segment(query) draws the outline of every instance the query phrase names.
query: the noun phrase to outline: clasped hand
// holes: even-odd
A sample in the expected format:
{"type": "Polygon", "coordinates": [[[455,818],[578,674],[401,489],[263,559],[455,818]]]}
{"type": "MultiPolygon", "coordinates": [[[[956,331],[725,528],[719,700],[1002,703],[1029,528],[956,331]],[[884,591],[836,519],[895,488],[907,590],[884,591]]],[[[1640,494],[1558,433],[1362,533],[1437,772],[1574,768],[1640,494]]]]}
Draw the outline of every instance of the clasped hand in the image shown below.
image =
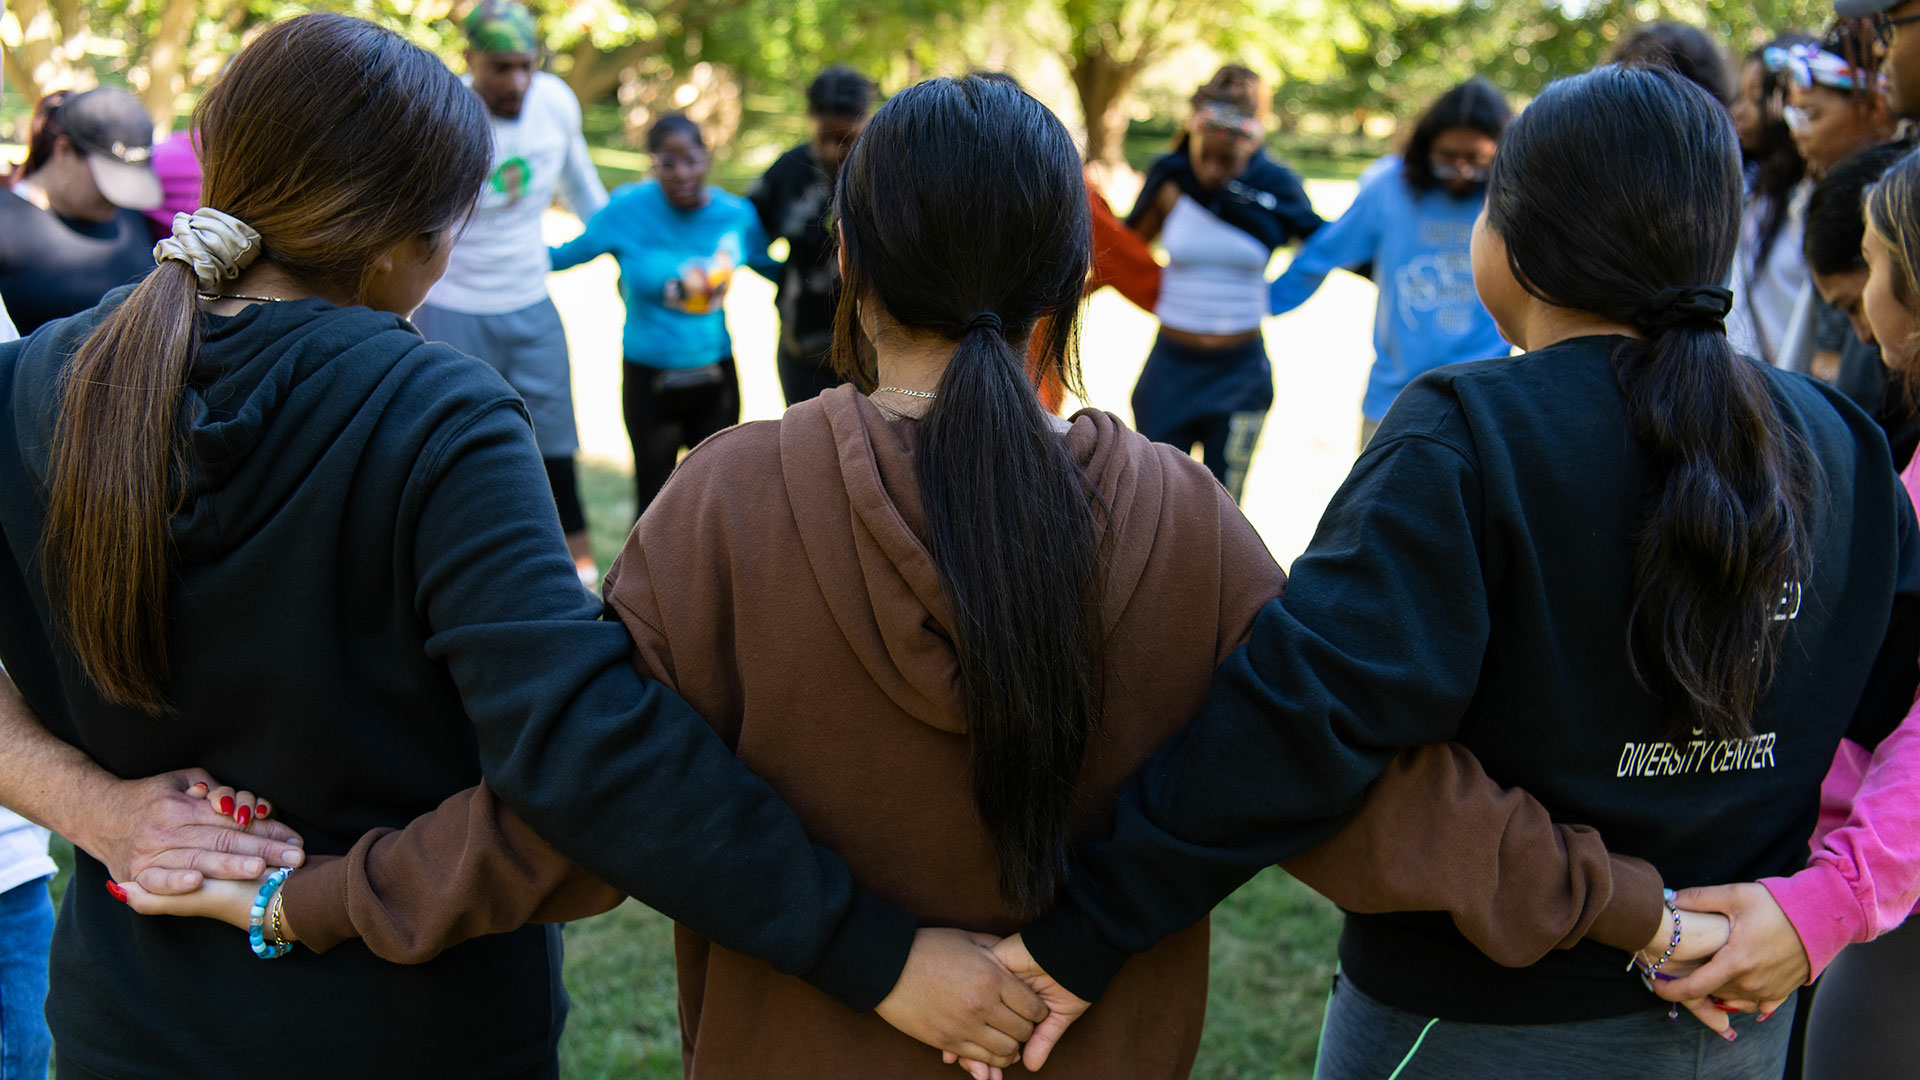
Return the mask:
{"type": "MultiPolygon", "coordinates": [[[[1682,923],[1681,941],[1661,968],[1663,979],[1652,980],[1659,997],[1684,1006],[1701,1022],[1729,1041],[1735,1038],[1728,1014],[1758,1011],[1764,1021],[1809,977],[1809,962],[1798,935],[1764,885],[1747,883],[1681,891],[1676,900],[1682,923]]],[[[1000,1080],[1001,1068],[1014,1060],[1007,1040],[1025,1041],[1020,1059],[1028,1070],[1040,1069],[1067,1028],[1090,1006],[1045,974],[1016,935],[991,945],[991,952],[1006,973],[1016,976],[1046,1007],[1043,1018],[1014,989],[1016,1013],[1034,1021],[1030,1035],[1022,1035],[1018,1025],[992,1041],[996,1055],[968,1054],[888,1017],[902,1031],[943,1048],[945,1061],[959,1064],[977,1080],[1000,1080]]],[[[1665,919],[1643,954],[1654,960],[1665,953],[1673,932],[1671,922],[1665,919]]],[[[966,934],[975,948],[992,940],[966,934]]],[[[908,985],[908,975],[903,975],[897,994],[908,985]]],[[[927,933],[959,934],[955,931],[921,931],[927,933]]]]}
{"type": "Polygon", "coordinates": [[[1020,1060],[1028,1070],[1039,1070],[1064,1032],[1090,1005],[1051,979],[1031,957],[1018,934],[1005,939],[957,930],[925,929],[918,931],[905,968],[893,991],[875,1011],[892,1026],[918,1040],[941,1049],[946,1063],[959,1065],[977,1080],[1002,1080],[1002,1069],[1020,1060]]]}
{"type": "Polygon", "coordinates": [[[114,882],[136,885],[148,894],[167,896],[191,893],[208,879],[255,880],[275,866],[298,867],[305,859],[298,833],[267,817],[272,808],[250,794],[223,787],[203,770],[188,769],[111,785],[89,814],[86,833],[68,838],[105,866],[114,882]]]}
{"type": "Polygon", "coordinates": [[[1767,889],[1756,882],[1682,890],[1674,903],[1684,914],[1683,948],[1688,962],[1677,966],[1669,961],[1671,980],[1656,980],[1655,991],[1663,999],[1682,1004],[1705,1024],[1730,1041],[1734,1037],[1727,1013],[1758,1011],[1763,1022],[1810,977],[1810,962],[1797,932],[1767,889]],[[1697,952],[1684,939],[1700,926],[1702,942],[1714,945],[1704,953],[1697,952]]]}

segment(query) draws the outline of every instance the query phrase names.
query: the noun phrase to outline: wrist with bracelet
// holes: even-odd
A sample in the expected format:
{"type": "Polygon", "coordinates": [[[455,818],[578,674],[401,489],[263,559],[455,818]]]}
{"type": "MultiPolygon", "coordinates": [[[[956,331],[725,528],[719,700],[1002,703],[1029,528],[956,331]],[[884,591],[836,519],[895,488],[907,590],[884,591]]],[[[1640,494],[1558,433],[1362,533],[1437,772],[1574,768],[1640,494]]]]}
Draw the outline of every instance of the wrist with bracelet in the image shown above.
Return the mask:
{"type": "Polygon", "coordinates": [[[283,904],[281,889],[291,872],[289,868],[279,868],[269,874],[263,882],[249,910],[249,942],[254,955],[261,959],[275,959],[283,957],[292,950],[292,943],[286,939],[282,912],[283,904]]]}
{"type": "MultiPolygon", "coordinates": [[[[1629,960],[1627,970],[1637,970],[1643,982],[1651,992],[1654,987],[1654,980],[1670,981],[1673,977],[1665,974],[1661,970],[1673,956],[1683,940],[1683,922],[1681,913],[1675,904],[1676,894],[1672,889],[1664,889],[1663,894],[1663,906],[1672,923],[1672,933],[1662,954],[1657,960],[1648,960],[1644,950],[1636,951],[1629,960]]],[[[1670,1002],[1669,1019],[1678,1020],[1678,1005],[1670,1002]]]]}

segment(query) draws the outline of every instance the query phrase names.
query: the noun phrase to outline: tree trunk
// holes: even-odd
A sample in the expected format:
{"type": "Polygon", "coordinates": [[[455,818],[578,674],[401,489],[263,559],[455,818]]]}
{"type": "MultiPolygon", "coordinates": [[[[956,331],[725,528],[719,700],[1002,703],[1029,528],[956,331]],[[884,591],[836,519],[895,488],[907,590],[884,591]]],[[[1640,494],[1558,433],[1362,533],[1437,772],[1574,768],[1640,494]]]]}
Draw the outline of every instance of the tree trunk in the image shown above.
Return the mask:
{"type": "Polygon", "coordinates": [[[657,48],[656,43],[650,40],[635,41],[606,54],[594,49],[590,41],[582,40],[574,49],[574,65],[566,81],[584,107],[612,95],[621,85],[625,71],[657,48]]]}
{"type": "Polygon", "coordinates": [[[177,100],[184,89],[184,58],[198,16],[199,0],[167,0],[147,57],[148,82],[142,99],[158,130],[164,132],[171,129],[177,100]]]}
{"type": "Polygon", "coordinates": [[[1117,61],[1103,49],[1096,48],[1076,58],[1071,74],[1083,113],[1087,134],[1086,156],[1088,161],[1112,165],[1125,165],[1124,140],[1128,125],[1127,98],[1140,72],[1139,64],[1117,61]]]}

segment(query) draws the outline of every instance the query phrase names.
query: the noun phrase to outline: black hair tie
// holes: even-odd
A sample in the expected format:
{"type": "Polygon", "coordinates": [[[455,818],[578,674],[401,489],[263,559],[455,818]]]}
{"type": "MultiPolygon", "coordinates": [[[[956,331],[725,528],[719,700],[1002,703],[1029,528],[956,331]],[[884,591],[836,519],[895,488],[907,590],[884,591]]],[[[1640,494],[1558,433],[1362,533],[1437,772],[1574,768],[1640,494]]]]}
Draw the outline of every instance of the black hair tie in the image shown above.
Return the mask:
{"type": "Polygon", "coordinates": [[[984,328],[997,333],[1002,330],[1002,321],[998,315],[991,311],[982,311],[969,318],[963,326],[963,334],[978,329],[984,328]]]}
{"type": "Polygon", "coordinates": [[[1703,328],[1724,332],[1724,321],[1733,306],[1733,293],[1729,289],[1717,286],[1666,287],[1641,305],[1635,320],[1641,330],[1650,335],[1656,335],[1683,324],[1698,324],[1703,328]]]}

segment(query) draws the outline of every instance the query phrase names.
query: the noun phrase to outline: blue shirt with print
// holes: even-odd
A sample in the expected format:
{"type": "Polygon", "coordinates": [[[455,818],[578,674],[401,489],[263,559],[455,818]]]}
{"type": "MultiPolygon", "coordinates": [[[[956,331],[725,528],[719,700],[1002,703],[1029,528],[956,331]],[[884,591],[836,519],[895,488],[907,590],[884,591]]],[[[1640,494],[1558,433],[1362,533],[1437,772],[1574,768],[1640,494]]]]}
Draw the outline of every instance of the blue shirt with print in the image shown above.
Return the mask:
{"type": "Polygon", "coordinates": [[[623,354],[626,361],[664,369],[685,369],[709,364],[731,356],[732,346],[724,315],[724,293],[719,303],[684,284],[690,277],[730,286],[730,275],[748,266],[765,275],[778,267],[765,253],[768,241],[751,202],[714,187],[705,206],[690,211],[672,206],[655,180],[616,188],[607,205],[589,219],[581,236],[550,250],[553,269],[561,270],[609,253],[619,264],[622,298],[628,311],[623,334],[623,354]]]}
{"type": "Polygon", "coordinates": [[[1350,209],[1335,222],[1314,233],[1270,289],[1271,313],[1278,315],[1305,303],[1333,269],[1372,263],[1380,292],[1374,327],[1375,360],[1361,409],[1367,420],[1380,421],[1402,389],[1423,372],[1446,364],[1508,356],[1512,350],[1479,300],[1472,278],[1470,241],[1473,225],[1484,203],[1484,191],[1463,199],[1439,189],[1416,193],[1405,181],[1401,162],[1395,157],[1366,177],[1350,209]]]}

